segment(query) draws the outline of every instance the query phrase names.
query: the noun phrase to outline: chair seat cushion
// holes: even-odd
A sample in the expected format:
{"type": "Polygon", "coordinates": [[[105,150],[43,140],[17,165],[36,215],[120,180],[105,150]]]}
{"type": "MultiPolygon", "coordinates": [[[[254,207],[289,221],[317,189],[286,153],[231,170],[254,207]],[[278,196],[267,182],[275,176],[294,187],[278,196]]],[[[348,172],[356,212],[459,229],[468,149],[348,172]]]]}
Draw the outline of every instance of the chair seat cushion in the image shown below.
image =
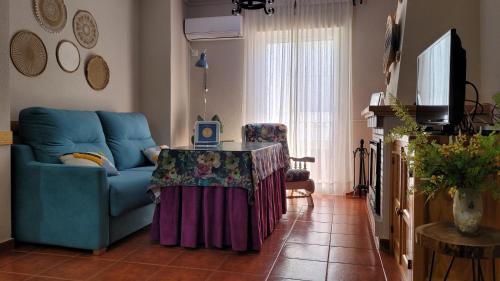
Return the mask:
{"type": "Polygon", "coordinates": [[[310,172],[308,170],[298,169],[291,169],[286,172],[286,181],[289,182],[293,182],[304,181],[308,180],[310,176],[310,172]]]}
{"type": "Polygon", "coordinates": [[[110,214],[115,217],[135,209],[152,203],[151,198],[147,193],[147,187],[149,186],[152,174],[152,171],[148,169],[142,170],[135,169],[137,170],[125,170],[120,172],[120,175],[112,177],[108,177],[108,181],[110,190],[110,214]]]}

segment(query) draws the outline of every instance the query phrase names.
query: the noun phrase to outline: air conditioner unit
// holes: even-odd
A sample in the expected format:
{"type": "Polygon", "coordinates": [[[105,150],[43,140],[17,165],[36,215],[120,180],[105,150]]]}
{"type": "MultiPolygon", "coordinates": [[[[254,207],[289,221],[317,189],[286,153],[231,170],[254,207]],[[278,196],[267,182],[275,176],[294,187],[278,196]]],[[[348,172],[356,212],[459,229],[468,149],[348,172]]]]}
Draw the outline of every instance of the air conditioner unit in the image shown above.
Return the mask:
{"type": "Polygon", "coordinates": [[[185,19],[185,31],[186,37],[189,41],[208,40],[213,40],[236,39],[243,38],[243,23],[242,16],[223,16],[221,17],[213,17],[197,18],[185,19]]]}

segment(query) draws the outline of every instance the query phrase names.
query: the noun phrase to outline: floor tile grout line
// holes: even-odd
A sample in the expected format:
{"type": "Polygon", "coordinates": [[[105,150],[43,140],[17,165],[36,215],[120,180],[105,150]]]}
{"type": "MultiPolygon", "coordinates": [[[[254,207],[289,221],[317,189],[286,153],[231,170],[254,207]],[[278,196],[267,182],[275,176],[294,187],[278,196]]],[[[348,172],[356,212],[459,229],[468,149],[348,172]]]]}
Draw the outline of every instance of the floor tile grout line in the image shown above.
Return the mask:
{"type": "MultiPolygon", "coordinates": [[[[296,222],[297,222],[297,218],[296,218],[293,223],[291,228],[290,229],[284,242],[281,246],[279,251],[273,262],[267,275],[266,276],[265,281],[267,281],[270,277],[275,266],[277,262],[280,257],[280,255],[288,240],[291,233],[292,232],[296,222]]],[[[300,208],[301,212],[302,210],[304,207],[305,206],[301,206],[300,208]]]]}
{"type": "MultiPolygon", "coordinates": [[[[98,270],[92,275],[86,278],[85,280],[90,280],[105,270],[111,267],[119,262],[120,261],[114,260],[104,260],[103,258],[103,261],[110,261],[111,263],[107,266],[98,270]]],[[[67,279],[56,277],[45,275],[43,274],[56,267],[54,266],[39,273],[34,276],[37,277],[45,277],[58,279],[65,280],[74,280],[72,279],[67,279]]],[[[58,264],[58,266],[63,264],[64,263],[73,259],[78,259],[80,258],[85,259],[85,257],[82,257],[76,256],[69,259],[58,264]]]]}
{"type": "Polygon", "coordinates": [[[28,252],[27,252],[22,255],[13,259],[14,260],[5,263],[1,265],[0,266],[0,272],[5,272],[10,273],[6,271],[1,270],[3,269],[2,268],[8,265],[17,261],[21,258],[26,256],[30,253],[28,252]]]}
{"type": "Polygon", "coordinates": [[[263,276],[267,275],[267,272],[263,274],[252,273],[244,272],[231,271],[225,270],[209,270],[212,271],[215,273],[225,273],[238,274],[252,276],[263,276]]]}
{"type": "Polygon", "coordinates": [[[119,263],[120,262],[116,260],[112,262],[107,266],[105,267],[100,270],[99,270],[92,275],[87,278],[86,280],[91,280],[106,270],[119,263]]]}
{"type": "MultiPolygon", "coordinates": [[[[4,271],[0,270],[0,272],[18,274],[22,274],[33,275],[31,276],[36,277],[40,274],[49,270],[61,264],[70,259],[69,257],[65,256],[61,256],[49,254],[32,253],[28,253],[25,255],[23,255],[23,257],[28,256],[33,254],[42,255],[55,256],[59,257],[63,257],[67,258],[59,262],[57,262],[53,265],[48,267],[37,273],[33,274],[29,274],[20,272],[4,271]]],[[[13,263],[17,261],[17,259],[8,263],[9,264],[13,263]]],[[[6,265],[2,266],[3,267],[6,265]]]]}
{"type": "Polygon", "coordinates": [[[0,273],[12,274],[16,275],[27,276],[25,277],[30,278],[25,280],[28,280],[32,278],[35,277],[37,277],[37,276],[33,274],[21,273],[14,272],[0,271],[0,273]]]}
{"type": "MultiPolygon", "coordinates": [[[[109,259],[102,257],[97,256],[97,259],[101,259],[104,261],[110,261],[111,263],[107,266],[101,269],[96,271],[93,275],[90,276],[86,279],[84,280],[91,280],[106,270],[121,262],[123,262],[125,258],[126,258],[139,250],[139,248],[136,249],[125,255],[121,258],[117,259],[109,259]]],[[[78,256],[74,258],[79,258],[78,256]]],[[[82,258],[86,258],[85,257],[82,257],[82,258]]],[[[105,254],[104,252],[103,256],[105,254]]],[[[87,258],[89,258],[90,257],[86,257],[87,258]]]]}
{"type": "Polygon", "coordinates": [[[143,281],[146,281],[151,280],[157,273],[163,270],[166,266],[158,266],[158,268],[152,273],[151,274],[148,278],[143,281]]]}
{"type": "MultiPolygon", "coordinates": [[[[325,281],[329,280],[328,279],[328,273],[330,260],[331,244],[332,237],[333,225],[333,213],[332,216],[332,223],[330,229],[329,242],[328,251],[326,267],[325,277],[325,281]]],[[[334,199],[333,203],[334,207],[336,205],[334,199]]]]}
{"type": "Polygon", "coordinates": [[[33,280],[33,279],[38,277],[47,278],[45,277],[52,279],[58,280],[71,281],[77,281],[74,279],[69,279],[57,277],[52,277],[37,275],[34,276],[29,278],[29,279],[24,280],[26,281],[33,280]]]}

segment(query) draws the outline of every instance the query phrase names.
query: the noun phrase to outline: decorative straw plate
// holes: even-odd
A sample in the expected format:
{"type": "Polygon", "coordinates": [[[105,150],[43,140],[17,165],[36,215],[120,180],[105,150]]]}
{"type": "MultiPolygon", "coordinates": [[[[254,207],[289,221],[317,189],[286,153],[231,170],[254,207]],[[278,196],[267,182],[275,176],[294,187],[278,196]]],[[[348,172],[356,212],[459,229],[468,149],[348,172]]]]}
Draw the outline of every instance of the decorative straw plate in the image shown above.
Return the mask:
{"type": "Polygon", "coordinates": [[[78,42],[85,48],[90,49],[94,47],[97,43],[99,35],[97,24],[94,18],[88,11],[80,10],[75,15],[73,21],[73,28],[74,34],[78,42]]]}
{"type": "Polygon", "coordinates": [[[80,55],[79,51],[77,47],[73,42],[67,40],[63,40],[58,43],[56,52],[57,60],[60,67],[66,72],[70,73],[75,72],[79,68],[80,62],[80,55]]]}
{"type": "Polygon", "coordinates": [[[391,64],[396,61],[396,56],[399,49],[400,43],[400,29],[399,25],[395,21],[395,16],[389,15],[387,19],[385,39],[385,49],[383,61],[383,69],[384,73],[390,72],[389,71],[391,64]]]}
{"type": "Polygon", "coordinates": [[[106,87],[109,82],[110,76],[110,72],[107,64],[101,56],[93,56],[88,60],[86,67],[86,76],[88,83],[92,89],[97,90],[102,90],[106,87]]]}
{"type": "Polygon", "coordinates": [[[53,33],[57,33],[61,31],[65,26],[67,21],[67,10],[65,5],[64,0],[33,0],[33,8],[35,16],[42,27],[47,31],[53,33]]]}
{"type": "Polygon", "coordinates": [[[47,63],[47,52],[44,44],[40,38],[35,34],[29,31],[21,31],[16,33],[11,40],[10,49],[10,56],[13,63],[17,70],[24,75],[31,77],[38,76],[45,70],[47,63]]]}

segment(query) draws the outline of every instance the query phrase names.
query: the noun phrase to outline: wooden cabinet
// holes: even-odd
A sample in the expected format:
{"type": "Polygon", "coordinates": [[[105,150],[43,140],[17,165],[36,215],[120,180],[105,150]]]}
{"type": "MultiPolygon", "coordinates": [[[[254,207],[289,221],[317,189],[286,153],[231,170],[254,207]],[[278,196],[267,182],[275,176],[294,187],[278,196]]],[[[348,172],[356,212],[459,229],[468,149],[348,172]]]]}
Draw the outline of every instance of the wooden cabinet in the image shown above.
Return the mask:
{"type": "Polygon", "coordinates": [[[406,280],[412,280],[413,264],[414,257],[413,255],[414,219],[415,215],[414,210],[414,195],[411,191],[414,183],[413,175],[404,156],[407,148],[407,140],[403,139],[393,143],[391,154],[391,202],[391,249],[397,262],[401,268],[406,280]]]}

